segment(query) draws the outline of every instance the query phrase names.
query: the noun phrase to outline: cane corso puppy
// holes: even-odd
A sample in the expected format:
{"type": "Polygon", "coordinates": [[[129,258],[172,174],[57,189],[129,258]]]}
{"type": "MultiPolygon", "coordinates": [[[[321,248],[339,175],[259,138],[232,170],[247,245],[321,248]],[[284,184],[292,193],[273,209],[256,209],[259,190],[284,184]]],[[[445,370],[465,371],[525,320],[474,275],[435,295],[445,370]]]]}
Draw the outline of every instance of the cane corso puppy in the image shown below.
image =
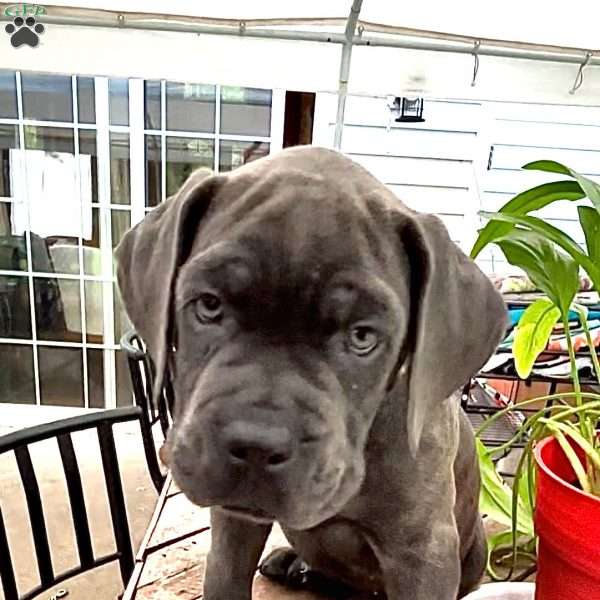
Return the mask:
{"type": "Polygon", "coordinates": [[[262,573],[288,583],[313,577],[360,597],[378,594],[392,600],[455,600],[477,586],[485,564],[485,540],[478,508],[479,476],[472,432],[455,392],[489,359],[506,329],[506,312],[502,300],[481,270],[453,244],[439,219],[409,209],[367,171],[339,153],[314,147],[298,147],[264,158],[226,174],[195,171],[176,194],[126,234],[117,251],[119,283],[126,311],[148,347],[156,368],[155,393],[159,393],[168,370],[175,390],[174,422],[169,439],[170,466],[175,481],[194,504],[211,507],[212,545],[207,561],[205,600],[250,600],[253,577],[273,521],[280,524],[292,548],[277,551],[262,564],[262,573]]]}

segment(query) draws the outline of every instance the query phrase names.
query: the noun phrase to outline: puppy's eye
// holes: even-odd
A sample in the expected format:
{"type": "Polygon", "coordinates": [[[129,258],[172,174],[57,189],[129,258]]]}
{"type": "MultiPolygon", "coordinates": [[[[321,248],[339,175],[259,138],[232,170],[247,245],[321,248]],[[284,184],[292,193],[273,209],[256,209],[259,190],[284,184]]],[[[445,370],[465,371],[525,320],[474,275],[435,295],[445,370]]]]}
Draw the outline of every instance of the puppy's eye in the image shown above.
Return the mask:
{"type": "Polygon", "coordinates": [[[356,354],[363,356],[368,354],[373,351],[378,344],[379,339],[376,331],[370,327],[361,325],[351,328],[349,335],[349,342],[351,350],[356,354]]]}
{"type": "Polygon", "coordinates": [[[213,294],[208,293],[204,293],[197,299],[195,307],[198,318],[205,323],[217,321],[222,316],[223,308],[222,303],[219,297],[213,294]]]}

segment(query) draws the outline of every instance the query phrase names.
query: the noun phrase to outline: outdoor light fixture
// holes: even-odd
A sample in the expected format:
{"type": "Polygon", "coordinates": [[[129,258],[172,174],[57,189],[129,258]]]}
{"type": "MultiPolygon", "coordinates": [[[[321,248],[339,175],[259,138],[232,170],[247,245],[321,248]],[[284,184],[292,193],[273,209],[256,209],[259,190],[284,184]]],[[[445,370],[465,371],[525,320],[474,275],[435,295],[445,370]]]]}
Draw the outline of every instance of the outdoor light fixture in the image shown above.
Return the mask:
{"type": "Polygon", "coordinates": [[[395,122],[402,122],[406,123],[415,122],[424,122],[423,111],[424,102],[423,98],[393,97],[392,101],[389,104],[390,111],[396,115],[395,122]]]}

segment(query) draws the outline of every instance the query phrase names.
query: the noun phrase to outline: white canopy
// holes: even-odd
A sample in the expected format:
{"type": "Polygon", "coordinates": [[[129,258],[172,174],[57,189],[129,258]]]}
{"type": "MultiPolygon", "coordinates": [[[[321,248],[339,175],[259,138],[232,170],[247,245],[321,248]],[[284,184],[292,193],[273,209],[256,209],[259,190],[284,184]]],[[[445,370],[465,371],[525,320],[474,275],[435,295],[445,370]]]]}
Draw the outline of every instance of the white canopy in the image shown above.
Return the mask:
{"type": "MultiPolygon", "coordinates": [[[[141,0],[55,0],[40,20],[47,25],[39,48],[12,48],[6,39],[0,57],[0,68],[9,68],[128,77],[162,78],[298,90],[337,92],[340,88],[342,54],[348,59],[349,47],[344,32],[353,0],[254,1],[216,0],[209,2],[141,0]]],[[[352,40],[352,57],[348,80],[348,93],[372,95],[415,95],[457,98],[600,105],[600,41],[596,32],[600,17],[600,4],[581,0],[572,0],[567,6],[536,0],[511,0],[490,4],[470,0],[403,2],[384,0],[363,0],[352,40]],[[571,94],[583,64],[581,87],[571,94]],[[479,63],[474,84],[475,50],[479,63]]],[[[0,4],[2,14],[10,4],[0,4]]]]}

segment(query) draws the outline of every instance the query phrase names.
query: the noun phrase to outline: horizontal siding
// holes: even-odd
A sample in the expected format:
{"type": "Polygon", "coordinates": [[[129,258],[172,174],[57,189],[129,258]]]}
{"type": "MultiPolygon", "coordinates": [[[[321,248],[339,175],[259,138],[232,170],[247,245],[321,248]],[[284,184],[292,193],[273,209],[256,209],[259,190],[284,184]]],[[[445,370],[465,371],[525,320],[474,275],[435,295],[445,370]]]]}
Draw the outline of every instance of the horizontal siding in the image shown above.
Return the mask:
{"type": "MultiPolygon", "coordinates": [[[[496,144],[494,147],[491,167],[497,169],[520,170],[525,164],[538,160],[553,160],[564,163],[578,172],[588,175],[600,175],[600,157],[599,153],[591,150],[546,148],[534,146],[528,147],[496,144]]],[[[562,178],[562,176],[554,174],[554,178],[562,178]]]]}
{"type": "Polygon", "coordinates": [[[456,188],[467,188],[471,186],[473,181],[473,167],[470,162],[433,159],[427,159],[373,155],[367,154],[350,154],[349,156],[367,169],[384,183],[392,185],[419,185],[440,186],[456,188]]]}
{"type": "MultiPolygon", "coordinates": [[[[486,224],[477,214],[479,210],[496,211],[515,195],[531,187],[564,178],[560,175],[521,170],[522,165],[532,161],[546,159],[561,162],[600,182],[600,108],[489,102],[467,102],[426,99],[424,111],[425,123],[403,124],[391,121],[386,99],[351,96],[347,98],[342,151],[369,170],[409,206],[415,210],[437,214],[445,223],[451,237],[468,252],[477,234],[476,229],[486,224]],[[491,146],[493,150],[488,170],[488,159],[491,146]]],[[[584,244],[584,237],[578,222],[575,202],[559,202],[535,213],[567,233],[580,244],[584,244]]],[[[336,107],[335,95],[318,94],[315,139],[319,144],[332,145],[336,107]]],[[[514,272],[515,268],[508,264],[499,248],[491,245],[481,253],[477,261],[485,272],[514,272]]]]}
{"type": "Polygon", "coordinates": [[[437,130],[424,130],[417,128],[392,128],[350,125],[344,127],[342,150],[347,153],[390,155],[400,157],[414,157],[459,160],[472,160],[476,155],[476,145],[477,137],[475,132],[461,132],[437,130]]]}
{"type": "Polygon", "coordinates": [[[493,145],[500,144],[544,148],[589,150],[600,151],[600,125],[581,125],[562,123],[530,122],[524,121],[498,120],[493,145]]]}

